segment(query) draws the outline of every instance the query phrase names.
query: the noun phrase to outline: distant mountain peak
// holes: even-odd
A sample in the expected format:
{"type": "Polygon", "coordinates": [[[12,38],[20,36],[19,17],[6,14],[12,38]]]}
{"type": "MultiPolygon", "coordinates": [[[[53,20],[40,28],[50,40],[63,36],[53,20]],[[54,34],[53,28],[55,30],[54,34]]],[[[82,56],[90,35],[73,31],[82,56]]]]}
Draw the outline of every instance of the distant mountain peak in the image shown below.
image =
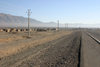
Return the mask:
{"type": "MultiPolygon", "coordinates": [[[[27,22],[28,22],[27,18],[20,16],[15,16],[10,14],[0,13],[0,27],[3,27],[1,26],[5,27],[14,26],[12,27],[23,26],[21,27],[26,26],[27,26],[27,22]]],[[[49,27],[54,26],[55,23],[53,22],[44,23],[40,21],[30,18],[30,26],[31,26],[35,27],[33,26],[42,27],[40,26],[45,27],[49,27]]]]}

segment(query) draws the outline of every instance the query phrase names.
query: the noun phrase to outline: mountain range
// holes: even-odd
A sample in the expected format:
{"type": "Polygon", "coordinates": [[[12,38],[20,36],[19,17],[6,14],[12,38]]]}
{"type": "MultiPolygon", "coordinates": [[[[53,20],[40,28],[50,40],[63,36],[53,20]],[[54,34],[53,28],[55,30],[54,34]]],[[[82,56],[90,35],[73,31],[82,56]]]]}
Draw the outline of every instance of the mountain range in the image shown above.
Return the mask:
{"type": "MultiPolygon", "coordinates": [[[[0,13],[0,27],[27,27],[28,25],[28,19],[25,17],[19,16],[15,16],[10,14],[0,13]]],[[[57,27],[57,23],[55,22],[44,22],[34,19],[31,18],[30,21],[30,26],[33,27],[57,27]]],[[[89,24],[75,23],[67,23],[68,25],[68,27],[88,27],[86,28],[91,27],[100,27],[99,25],[100,25],[100,24],[96,24],[93,25],[89,24]]],[[[60,27],[65,27],[65,24],[61,24],[61,21],[60,23],[60,27]]]]}
{"type": "MultiPolygon", "coordinates": [[[[22,26],[20,27],[25,27],[29,24],[26,22],[28,22],[27,18],[20,16],[16,16],[8,14],[0,13],[0,27],[13,27],[11,26],[15,27],[22,26]]],[[[56,26],[56,23],[55,22],[51,22],[45,23],[31,18],[30,21],[30,26],[35,27],[49,27],[56,26]]]]}

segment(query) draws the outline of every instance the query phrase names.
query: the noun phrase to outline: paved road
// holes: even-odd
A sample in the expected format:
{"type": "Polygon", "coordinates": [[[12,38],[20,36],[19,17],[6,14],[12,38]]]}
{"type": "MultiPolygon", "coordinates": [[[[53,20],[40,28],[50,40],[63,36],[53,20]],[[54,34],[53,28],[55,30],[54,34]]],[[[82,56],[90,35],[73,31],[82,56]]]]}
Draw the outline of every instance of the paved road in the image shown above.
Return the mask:
{"type": "Polygon", "coordinates": [[[99,41],[100,39],[100,31],[98,30],[91,30],[87,32],[91,33],[91,35],[92,35],[98,39],[99,41]]]}
{"type": "Polygon", "coordinates": [[[99,44],[96,42],[90,37],[85,33],[83,33],[82,36],[82,42],[81,55],[81,67],[100,67],[100,44],[99,44]]]}

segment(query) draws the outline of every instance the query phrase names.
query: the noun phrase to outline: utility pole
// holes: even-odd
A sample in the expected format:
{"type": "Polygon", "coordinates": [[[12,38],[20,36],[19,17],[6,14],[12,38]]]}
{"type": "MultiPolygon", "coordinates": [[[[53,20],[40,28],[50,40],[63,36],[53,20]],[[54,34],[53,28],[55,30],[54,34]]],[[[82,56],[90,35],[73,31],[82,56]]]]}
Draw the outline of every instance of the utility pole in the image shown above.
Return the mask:
{"type": "Polygon", "coordinates": [[[57,31],[59,31],[59,19],[57,22],[57,31]]]}
{"type": "Polygon", "coordinates": [[[65,31],[66,29],[66,25],[68,24],[65,24],[65,31]]]}
{"type": "Polygon", "coordinates": [[[65,30],[68,29],[68,24],[65,24],[65,30]]]}
{"type": "Polygon", "coordinates": [[[28,17],[28,37],[30,37],[30,20],[31,10],[29,8],[27,13],[28,17]]]}
{"type": "Polygon", "coordinates": [[[68,28],[68,23],[67,25],[67,30],[68,28]]]}

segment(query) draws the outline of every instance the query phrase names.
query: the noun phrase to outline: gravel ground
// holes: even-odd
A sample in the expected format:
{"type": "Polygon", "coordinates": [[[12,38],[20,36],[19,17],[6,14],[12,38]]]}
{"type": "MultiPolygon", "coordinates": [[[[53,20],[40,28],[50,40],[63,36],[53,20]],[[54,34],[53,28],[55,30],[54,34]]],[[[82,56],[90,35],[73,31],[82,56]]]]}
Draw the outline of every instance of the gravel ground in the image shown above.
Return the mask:
{"type": "MultiPolygon", "coordinates": [[[[14,54],[10,55],[6,57],[0,58],[0,67],[100,67],[100,45],[94,40],[86,34],[86,32],[81,33],[80,31],[76,31],[76,33],[74,30],[74,32],[68,35],[65,35],[57,39],[53,39],[51,42],[51,40],[48,42],[38,45],[29,47],[26,49],[14,54]]],[[[100,32],[97,30],[89,30],[88,32],[92,34],[95,37],[100,40],[100,32]]]]}
{"type": "Polygon", "coordinates": [[[78,60],[79,62],[79,46],[81,45],[80,41],[81,43],[80,39],[81,41],[80,37],[81,39],[81,33],[79,32],[75,32],[73,33],[68,36],[64,36],[60,38],[49,42],[42,45],[34,46],[36,47],[31,47],[19,53],[3,58],[0,61],[0,67],[78,67],[79,63],[78,60]]]}
{"type": "MultiPolygon", "coordinates": [[[[0,38],[1,36],[4,38],[1,38],[0,39],[0,58],[1,58],[5,56],[9,56],[10,55],[18,52],[28,48],[31,47],[41,44],[54,40],[65,35],[67,35],[71,33],[71,31],[64,31],[66,32],[62,31],[56,32],[50,31],[52,32],[34,32],[31,34],[31,38],[23,37],[25,33],[23,31],[22,35],[21,33],[14,34],[10,34],[6,33],[1,35],[0,34],[0,38]],[[7,34],[6,35],[6,36],[3,35],[7,34]]],[[[0,33],[1,34],[3,32],[0,33]]]]}
{"type": "Polygon", "coordinates": [[[78,58],[79,50],[80,40],[80,36],[79,35],[81,34],[74,33],[74,34],[68,37],[65,37],[65,38],[53,43],[51,43],[51,46],[49,48],[38,55],[36,55],[36,56],[29,59],[25,62],[24,62],[20,65],[18,66],[21,67],[26,67],[24,66],[29,67],[77,67],[78,65],[78,58]]]}

